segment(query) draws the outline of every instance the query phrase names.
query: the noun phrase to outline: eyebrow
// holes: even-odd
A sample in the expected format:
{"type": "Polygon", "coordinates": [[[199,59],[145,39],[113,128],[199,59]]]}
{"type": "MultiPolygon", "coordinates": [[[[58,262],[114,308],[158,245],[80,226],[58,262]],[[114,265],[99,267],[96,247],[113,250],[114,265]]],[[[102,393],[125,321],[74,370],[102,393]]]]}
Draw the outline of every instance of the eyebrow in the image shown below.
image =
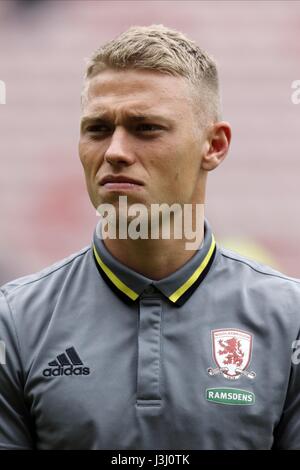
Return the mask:
{"type": "MultiPolygon", "coordinates": [[[[142,112],[144,113],[134,112],[127,112],[126,115],[127,119],[133,122],[140,122],[148,120],[157,120],[166,122],[170,122],[172,120],[170,117],[162,115],[142,112]]],[[[86,124],[98,122],[110,119],[110,114],[106,111],[102,111],[104,112],[100,112],[93,114],[84,116],[81,120],[81,128],[83,128],[86,124]]]]}

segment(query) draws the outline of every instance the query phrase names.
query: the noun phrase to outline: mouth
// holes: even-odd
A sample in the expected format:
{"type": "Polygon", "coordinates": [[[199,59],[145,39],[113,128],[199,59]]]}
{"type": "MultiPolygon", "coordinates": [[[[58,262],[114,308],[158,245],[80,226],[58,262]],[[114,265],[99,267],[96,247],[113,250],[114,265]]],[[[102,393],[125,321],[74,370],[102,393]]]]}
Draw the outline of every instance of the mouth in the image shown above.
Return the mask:
{"type": "Polygon", "coordinates": [[[117,176],[116,176],[109,175],[104,177],[100,180],[100,186],[103,187],[108,190],[129,190],[142,188],[143,184],[141,181],[121,175],[117,176]]]}

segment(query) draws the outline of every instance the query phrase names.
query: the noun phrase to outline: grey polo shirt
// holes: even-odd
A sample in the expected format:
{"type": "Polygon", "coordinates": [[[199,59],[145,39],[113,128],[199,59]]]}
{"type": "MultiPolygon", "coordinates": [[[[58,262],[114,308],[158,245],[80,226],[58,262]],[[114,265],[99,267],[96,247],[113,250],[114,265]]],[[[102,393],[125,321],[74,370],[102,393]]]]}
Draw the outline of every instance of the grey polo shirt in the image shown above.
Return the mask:
{"type": "Polygon", "coordinates": [[[93,243],[77,253],[36,274],[23,277],[2,286],[0,293],[0,435],[0,449],[269,449],[273,447],[287,449],[300,449],[300,367],[291,361],[292,343],[299,338],[300,318],[300,281],[217,246],[209,224],[205,219],[203,245],[190,260],[174,273],[158,281],[151,280],[118,262],[108,251],[95,232],[93,243]]]}

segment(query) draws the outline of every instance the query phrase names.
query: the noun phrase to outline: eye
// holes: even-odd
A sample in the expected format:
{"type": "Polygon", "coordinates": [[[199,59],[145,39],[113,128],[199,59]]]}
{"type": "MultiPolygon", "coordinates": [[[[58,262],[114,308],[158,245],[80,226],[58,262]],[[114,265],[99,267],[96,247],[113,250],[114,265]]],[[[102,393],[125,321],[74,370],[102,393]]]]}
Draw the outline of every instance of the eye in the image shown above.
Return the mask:
{"type": "Polygon", "coordinates": [[[109,127],[103,124],[98,124],[100,125],[94,125],[87,127],[87,132],[94,133],[98,133],[105,132],[109,131],[109,127]]]}
{"type": "Polygon", "coordinates": [[[157,125],[152,124],[148,124],[144,123],[146,124],[141,124],[137,126],[137,130],[140,131],[145,132],[153,132],[159,130],[161,130],[161,127],[157,125]]]}

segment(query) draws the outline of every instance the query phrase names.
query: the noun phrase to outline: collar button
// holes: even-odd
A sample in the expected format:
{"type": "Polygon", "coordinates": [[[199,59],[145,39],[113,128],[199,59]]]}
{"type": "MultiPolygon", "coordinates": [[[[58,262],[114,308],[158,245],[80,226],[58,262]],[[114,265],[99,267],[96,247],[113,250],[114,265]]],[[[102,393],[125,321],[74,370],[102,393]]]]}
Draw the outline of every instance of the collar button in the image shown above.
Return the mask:
{"type": "Polygon", "coordinates": [[[155,291],[155,287],[152,285],[149,286],[144,289],[144,293],[147,294],[153,294],[155,291]]]}

